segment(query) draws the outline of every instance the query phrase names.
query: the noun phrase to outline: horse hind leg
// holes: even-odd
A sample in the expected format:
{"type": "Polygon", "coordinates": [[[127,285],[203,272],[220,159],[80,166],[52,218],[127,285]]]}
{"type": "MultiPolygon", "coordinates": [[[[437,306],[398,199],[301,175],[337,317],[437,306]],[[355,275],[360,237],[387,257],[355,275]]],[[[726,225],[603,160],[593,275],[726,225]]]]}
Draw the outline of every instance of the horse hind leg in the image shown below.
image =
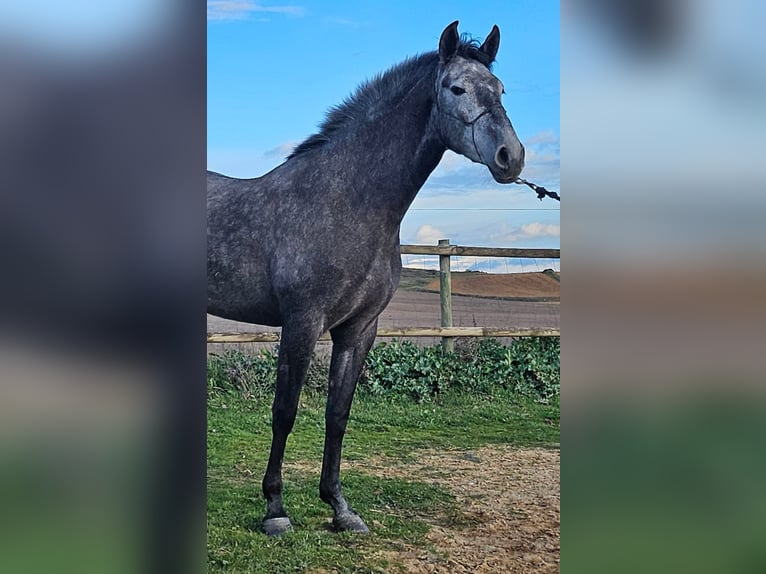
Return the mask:
{"type": "Polygon", "coordinates": [[[301,389],[305,380],[313,351],[321,330],[321,326],[291,325],[286,323],[282,330],[282,335],[279,350],[277,379],[274,400],[272,408],[272,444],[268,463],[262,486],[267,505],[267,511],[262,524],[263,530],[267,535],[273,536],[280,535],[292,527],[282,502],[282,466],[287,437],[292,430],[296,416],[301,389]]]}
{"type": "Polygon", "coordinates": [[[340,466],[342,445],[355,389],[366,357],[374,341],[377,329],[377,319],[361,329],[351,326],[334,329],[332,333],[333,343],[328,398],[325,417],[326,427],[323,463],[320,484],[320,495],[323,501],[332,506],[334,513],[333,526],[338,531],[370,532],[361,517],[350,508],[342,493],[340,479],[340,466]]]}

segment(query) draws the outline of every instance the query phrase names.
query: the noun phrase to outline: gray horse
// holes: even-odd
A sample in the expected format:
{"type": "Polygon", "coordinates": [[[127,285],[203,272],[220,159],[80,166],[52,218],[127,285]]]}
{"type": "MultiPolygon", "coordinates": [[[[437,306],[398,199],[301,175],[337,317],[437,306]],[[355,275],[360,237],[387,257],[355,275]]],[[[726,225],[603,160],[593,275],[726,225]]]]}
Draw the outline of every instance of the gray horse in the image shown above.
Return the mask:
{"type": "Polygon", "coordinates": [[[279,535],[292,526],[282,504],[282,465],[286,440],[293,427],[300,393],[315,345],[321,334],[329,331],[333,343],[326,414],[326,430],[319,496],[334,510],[334,528],[367,533],[365,522],[349,507],[341,491],[340,468],[342,443],[358,378],[376,334],[378,317],[390,300],[399,282],[401,267],[399,230],[405,212],[448,148],[488,167],[497,183],[515,182],[523,167],[524,151],[501,103],[502,83],[489,71],[499,46],[500,32],[495,25],[483,44],[459,37],[456,20],[443,31],[437,51],[410,58],[361,86],[350,98],[330,111],[319,132],[298,145],[286,161],[259,179],[236,179],[208,171],[208,311],[215,315],[244,322],[282,327],[275,395],[272,412],[272,446],[262,487],[268,505],[262,528],[269,535],[279,535]]]}

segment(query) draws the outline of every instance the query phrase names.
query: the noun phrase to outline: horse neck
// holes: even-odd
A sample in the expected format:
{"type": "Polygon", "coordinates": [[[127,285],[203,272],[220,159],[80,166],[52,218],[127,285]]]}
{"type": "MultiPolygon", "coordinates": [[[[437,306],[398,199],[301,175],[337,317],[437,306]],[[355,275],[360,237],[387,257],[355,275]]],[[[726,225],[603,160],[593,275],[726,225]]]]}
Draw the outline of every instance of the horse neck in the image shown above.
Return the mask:
{"type": "Polygon", "coordinates": [[[361,195],[362,203],[383,214],[398,226],[416,195],[438,164],[446,148],[436,134],[432,120],[433,82],[428,78],[422,78],[398,101],[389,104],[389,109],[379,114],[376,120],[367,123],[351,135],[347,141],[349,152],[355,155],[356,174],[355,181],[365,181],[353,192],[361,195]]]}

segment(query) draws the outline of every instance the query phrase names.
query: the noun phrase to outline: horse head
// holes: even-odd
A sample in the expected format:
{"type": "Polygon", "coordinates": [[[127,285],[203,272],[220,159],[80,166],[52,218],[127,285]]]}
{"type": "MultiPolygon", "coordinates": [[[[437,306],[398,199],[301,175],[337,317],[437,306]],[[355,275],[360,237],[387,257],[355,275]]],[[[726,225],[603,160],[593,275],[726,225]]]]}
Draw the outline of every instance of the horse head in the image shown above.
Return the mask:
{"type": "Polygon", "coordinates": [[[503,106],[501,99],[504,90],[502,82],[492,74],[489,67],[494,60],[499,47],[500,33],[498,27],[494,26],[485,41],[477,48],[470,44],[461,43],[457,20],[444,29],[439,42],[439,64],[435,87],[435,102],[436,126],[442,141],[447,148],[487,167],[496,181],[500,183],[509,183],[516,180],[523,168],[525,153],[503,106]]]}

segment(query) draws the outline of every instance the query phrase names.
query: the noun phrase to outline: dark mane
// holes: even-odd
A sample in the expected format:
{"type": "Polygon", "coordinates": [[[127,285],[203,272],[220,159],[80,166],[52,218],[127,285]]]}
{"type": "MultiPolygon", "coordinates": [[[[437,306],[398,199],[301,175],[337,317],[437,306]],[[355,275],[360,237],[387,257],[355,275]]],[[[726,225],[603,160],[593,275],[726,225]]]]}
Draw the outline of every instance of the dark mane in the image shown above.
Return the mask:
{"type": "MultiPolygon", "coordinates": [[[[286,159],[290,159],[322,145],[331,140],[332,136],[342,128],[355,120],[376,118],[393,103],[401,99],[418,82],[424,79],[434,82],[439,59],[437,51],[433,51],[406,59],[402,62],[364,82],[348,97],[340,104],[329,109],[325,120],[319,125],[319,132],[312,135],[297,146],[286,159]]],[[[478,61],[490,69],[492,64],[487,55],[479,49],[479,41],[463,35],[457,52],[459,56],[478,61]]]]}

